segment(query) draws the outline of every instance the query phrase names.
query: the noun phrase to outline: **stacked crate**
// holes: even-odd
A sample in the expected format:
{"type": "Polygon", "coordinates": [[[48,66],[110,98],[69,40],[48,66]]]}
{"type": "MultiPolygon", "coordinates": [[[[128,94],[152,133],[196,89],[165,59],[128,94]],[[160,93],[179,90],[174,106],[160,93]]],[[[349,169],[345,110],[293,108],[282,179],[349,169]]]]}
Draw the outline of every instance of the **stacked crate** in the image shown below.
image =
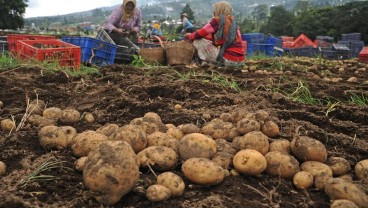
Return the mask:
{"type": "Polygon", "coordinates": [[[349,33],[345,34],[342,34],[341,36],[341,40],[337,42],[340,44],[343,44],[347,46],[350,50],[350,57],[358,57],[360,53],[364,46],[364,42],[361,39],[361,34],[359,33],[349,33]]]}
{"type": "Polygon", "coordinates": [[[7,34],[7,41],[9,45],[9,51],[16,53],[17,49],[17,48],[19,45],[19,43],[18,42],[22,40],[55,40],[56,38],[55,36],[41,35],[23,34],[7,34]]]}
{"type": "Polygon", "coordinates": [[[316,36],[315,45],[318,47],[326,48],[328,47],[332,47],[332,45],[334,42],[334,38],[329,36],[316,36]]]}
{"type": "Polygon", "coordinates": [[[360,53],[359,54],[359,61],[364,63],[368,63],[368,47],[364,47],[360,53]]]}
{"type": "Polygon", "coordinates": [[[249,57],[260,54],[263,54],[267,56],[274,56],[274,45],[265,43],[265,38],[263,33],[249,33],[245,34],[242,34],[242,40],[247,42],[247,56],[249,57]]]}

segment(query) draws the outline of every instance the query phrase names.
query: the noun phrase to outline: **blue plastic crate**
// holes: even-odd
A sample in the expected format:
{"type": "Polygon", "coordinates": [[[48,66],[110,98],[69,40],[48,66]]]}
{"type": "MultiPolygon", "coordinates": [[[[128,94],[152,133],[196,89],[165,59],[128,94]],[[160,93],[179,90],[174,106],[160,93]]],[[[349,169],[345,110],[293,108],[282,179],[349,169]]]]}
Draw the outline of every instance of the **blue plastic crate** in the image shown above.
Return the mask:
{"type": "Polygon", "coordinates": [[[275,55],[274,50],[274,45],[272,44],[248,44],[247,47],[247,56],[249,56],[249,57],[254,55],[263,54],[267,56],[273,56],[275,55]]]}
{"type": "Polygon", "coordinates": [[[341,40],[344,41],[360,41],[361,39],[361,34],[359,33],[349,33],[345,34],[341,34],[341,40]]]}
{"type": "Polygon", "coordinates": [[[319,55],[319,50],[317,48],[309,47],[301,47],[303,48],[298,48],[290,49],[288,50],[288,54],[290,54],[292,56],[296,56],[313,57],[317,57],[315,56],[319,55]]]}
{"type": "Polygon", "coordinates": [[[265,43],[268,44],[273,44],[275,47],[282,48],[283,44],[283,40],[279,38],[273,37],[267,37],[265,43]]]}
{"type": "Polygon", "coordinates": [[[265,41],[264,34],[262,33],[245,33],[247,34],[242,34],[242,39],[243,41],[247,41],[248,44],[255,44],[264,43],[265,41]]]}
{"type": "Polygon", "coordinates": [[[350,48],[351,56],[354,57],[358,57],[360,52],[361,52],[364,47],[364,42],[362,41],[352,41],[350,44],[350,48]]]}
{"type": "Polygon", "coordinates": [[[336,59],[336,51],[332,50],[322,50],[321,52],[321,56],[326,59],[336,59]]]}
{"type": "Polygon", "coordinates": [[[95,64],[100,66],[113,64],[117,48],[117,45],[112,44],[98,39],[88,37],[70,36],[64,36],[63,38],[62,36],[62,41],[76,45],[81,47],[81,62],[95,64]]]}
{"type": "Polygon", "coordinates": [[[316,40],[322,41],[330,43],[333,43],[334,42],[334,38],[329,36],[316,36],[316,40]]]}

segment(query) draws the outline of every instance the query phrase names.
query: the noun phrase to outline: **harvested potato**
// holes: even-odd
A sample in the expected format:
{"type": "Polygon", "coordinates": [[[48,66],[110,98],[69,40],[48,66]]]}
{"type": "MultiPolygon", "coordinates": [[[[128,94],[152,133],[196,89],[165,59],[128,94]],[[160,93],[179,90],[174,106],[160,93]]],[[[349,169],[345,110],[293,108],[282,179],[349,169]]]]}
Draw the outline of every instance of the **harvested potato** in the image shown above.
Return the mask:
{"type": "Polygon", "coordinates": [[[231,114],[229,113],[223,113],[218,117],[225,122],[233,122],[233,118],[231,114]]]}
{"type": "Polygon", "coordinates": [[[94,116],[92,115],[94,114],[87,112],[89,113],[84,113],[84,117],[83,115],[84,120],[88,123],[93,123],[95,120],[94,116]]]}
{"type": "Polygon", "coordinates": [[[185,184],[181,177],[171,172],[165,172],[157,176],[157,179],[156,184],[162,185],[170,189],[171,193],[171,196],[175,197],[177,196],[181,196],[183,193],[185,189],[185,184]]]}
{"type": "Polygon", "coordinates": [[[230,133],[231,131],[235,126],[234,124],[229,122],[225,122],[220,119],[213,119],[212,121],[205,124],[201,129],[201,133],[207,135],[211,136],[214,140],[220,139],[224,139],[228,141],[232,141],[234,139],[230,137],[230,133]]]}
{"type": "Polygon", "coordinates": [[[336,177],[339,178],[346,180],[348,182],[353,182],[353,178],[352,175],[348,174],[346,174],[336,177]]]}
{"type": "Polygon", "coordinates": [[[224,178],[224,171],[222,167],[217,164],[206,158],[191,158],[187,160],[182,164],[182,171],[185,177],[189,179],[192,182],[202,185],[216,185],[222,182],[224,178]]]}
{"type": "Polygon", "coordinates": [[[252,149],[256,150],[262,154],[265,155],[269,150],[269,142],[268,137],[261,132],[259,131],[252,131],[237,139],[238,140],[233,140],[233,147],[236,147],[238,151],[239,150],[248,149],[252,149]]]}
{"type": "Polygon", "coordinates": [[[221,166],[224,170],[229,169],[230,169],[231,165],[232,165],[233,155],[226,152],[217,152],[213,158],[212,157],[212,161],[221,166]]]}
{"type": "Polygon", "coordinates": [[[152,112],[148,112],[144,114],[143,118],[147,118],[157,120],[157,121],[162,123],[161,117],[156,113],[152,112]]]}
{"type": "Polygon", "coordinates": [[[74,166],[77,171],[83,171],[83,169],[85,165],[85,163],[88,157],[86,156],[82,157],[79,158],[79,159],[75,161],[74,166]]]}
{"type": "Polygon", "coordinates": [[[223,139],[218,139],[220,140],[215,140],[216,144],[216,145],[217,152],[223,152],[228,153],[233,156],[234,155],[235,155],[237,151],[232,147],[231,143],[230,143],[223,139]]]}
{"type": "Polygon", "coordinates": [[[119,129],[119,126],[116,124],[105,124],[104,126],[100,127],[95,131],[98,133],[100,133],[106,135],[108,137],[112,135],[113,133],[119,129]]]}
{"type": "Polygon", "coordinates": [[[174,107],[175,110],[180,110],[184,107],[182,105],[178,104],[177,103],[174,107]]]}
{"type": "Polygon", "coordinates": [[[179,145],[179,154],[182,160],[187,160],[190,158],[198,157],[199,158],[206,158],[210,159],[213,155],[214,156],[217,151],[216,146],[216,142],[210,137],[203,134],[197,133],[191,133],[193,134],[188,134],[186,135],[180,140],[179,145]]]}
{"type": "Polygon", "coordinates": [[[330,208],[359,208],[356,204],[348,200],[344,199],[337,199],[339,200],[334,200],[331,205],[330,208]]]}
{"type": "Polygon", "coordinates": [[[99,145],[107,140],[107,137],[104,135],[96,132],[94,131],[88,130],[81,133],[77,134],[75,138],[74,139],[75,143],[72,146],[72,150],[74,154],[75,155],[79,157],[87,156],[90,151],[98,147],[99,145]]]}
{"type": "Polygon", "coordinates": [[[314,161],[325,162],[327,158],[327,151],[324,145],[319,141],[315,139],[305,136],[298,136],[293,139],[291,143],[291,150],[295,157],[302,161],[314,161]]]}
{"type": "Polygon", "coordinates": [[[328,180],[332,178],[333,177],[325,172],[323,172],[319,174],[314,177],[314,185],[317,189],[322,190],[324,190],[326,184],[328,180]]]}
{"type": "Polygon", "coordinates": [[[58,120],[59,116],[62,111],[60,108],[54,107],[49,107],[44,110],[42,114],[43,116],[44,117],[49,119],[58,120]]]}
{"type": "Polygon", "coordinates": [[[183,124],[180,129],[184,134],[196,133],[200,133],[201,130],[197,125],[193,124],[183,124]]]}
{"type": "Polygon", "coordinates": [[[326,164],[330,167],[333,172],[334,177],[335,176],[338,176],[343,175],[349,172],[351,169],[349,162],[345,159],[341,157],[331,157],[327,159],[326,164]]]}
{"type": "Polygon", "coordinates": [[[156,184],[155,185],[151,185],[146,191],[146,195],[148,199],[152,202],[157,202],[164,201],[170,198],[171,194],[171,193],[170,189],[162,185],[156,184]]]}
{"type": "Polygon", "coordinates": [[[310,188],[313,184],[313,176],[309,173],[305,171],[300,171],[295,174],[293,178],[293,184],[299,189],[306,189],[310,188]]]}
{"type": "Polygon", "coordinates": [[[29,106],[29,110],[30,114],[32,114],[43,115],[43,111],[44,111],[46,105],[44,101],[40,100],[36,99],[38,100],[34,100],[30,102],[29,106]]]}
{"type": "Polygon", "coordinates": [[[161,132],[155,132],[147,136],[147,146],[167,146],[162,144],[168,143],[166,142],[169,140],[174,138],[165,133],[161,132]]]}
{"type": "Polygon", "coordinates": [[[303,171],[310,172],[308,173],[312,174],[314,178],[315,177],[323,172],[328,174],[328,175],[332,177],[333,175],[331,168],[327,165],[323,163],[316,161],[305,161],[307,162],[304,162],[300,165],[300,169],[303,171]]]}
{"type": "Polygon", "coordinates": [[[176,128],[177,127],[173,124],[165,124],[165,125],[168,129],[172,128],[176,128]]]}
{"type": "Polygon", "coordinates": [[[147,136],[145,132],[142,127],[143,126],[137,125],[133,125],[129,124],[121,127],[108,137],[110,141],[111,140],[118,140],[125,141],[132,146],[133,150],[137,153],[141,151],[146,148],[147,144],[147,136]]]}
{"type": "Polygon", "coordinates": [[[4,162],[0,161],[0,175],[4,175],[6,172],[6,164],[4,162]]]}
{"type": "Polygon", "coordinates": [[[3,108],[4,105],[2,101],[0,101],[0,109],[3,108]]]}
{"type": "Polygon", "coordinates": [[[328,196],[333,200],[344,199],[348,200],[354,203],[359,207],[362,208],[367,208],[368,206],[368,197],[363,190],[356,185],[339,178],[333,178],[328,180],[325,186],[325,191],[328,196]]]}
{"type": "Polygon", "coordinates": [[[266,136],[271,137],[275,137],[279,135],[280,135],[280,131],[278,126],[275,122],[271,121],[269,121],[265,122],[261,127],[261,130],[266,136]]]}
{"type": "Polygon", "coordinates": [[[255,112],[255,119],[259,122],[263,122],[269,118],[269,113],[267,111],[263,110],[259,110],[255,112]]]}
{"type": "Polygon", "coordinates": [[[288,154],[280,152],[274,151],[276,152],[270,152],[265,155],[265,157],[267,161],[267,165],[266,172],[271,175],[276,176],[278,176],[282,178],[293,178],[296,173],[300,171],[299,164],[299,162],[292,156],[288,154]]]}
{"type": "Polygon", "coordinates": [[[247,175],[256,175],[260,174],[265,170],[267,166],[267,162],[264,156],[259,152],[255,150],[251,149],[244,149],[246,150],[242,150],[237,153],[236,154],[233,159],[233,164],[236,170],[240,173],[247,175]]]}
{"type": "Polygon", "coordinates": [[[1,128],[4,132],[8,132],[15,131],[16,127],[16,125],[14,121],[10,119],[5,119],[1,121],[1,128]]]}
{"type": "Polygon", "coordinates": [[[183,130],[182,132],[179,128],[175,127],[176,128],[171,128],[167,129],[166,134],[168,134],[169,135],[177,140],[181,140],[184,136],[183,130]]]}
{"type": "Polygon", "coordinates": [[[81,116],[79,111],[76,110],[71,108],[69,108],[62,110],[63,111],[59,114],[59,118],[60,122],[67,124],[71,124],[76,123],[79,121],[81,116]]]}
{"type": "Polygon", "coordinates": [[[46,149],[52,148],[56,148],[60,149],[68,147],[68,141],[67,137],[62,129],[56,126],[47,126],[43,127],[39,130],[38,135],[41,146],[46,149]]]}
{"type": "Polygon", "coordinates": [[[289,154],[291,151],[291,142],[285,139],[277,139],[270,143],[270,147],[269,149],[270,153],[272,151],[277,151],[289,154]]]}
{"type": "Polygon", "coordinates": [[[75,128],[71,126],[60,126],[62,127],[58,127],[62,129],[67,138],[67,146],[70,147],[75,143],[75,140],[74,139],[77,134],[77,132],[75,128]]]}
{"type": "Polygon", "coordinates": [[[256,119],[255,114],[249,112],[244,109],[239,109],[235,110],[235,111],[231,113],[233,120],[234,123],[236,123],[245,118],[251,119],[254,120],[256,119]]]}
{"type": "Polygon", "coordinates": [[[47,118],[36,114],[31,114],[28,118],[28,123],[29,123],[34,126],[44,127],[45,126],[56,125],[56,120],[47,118]]]}
{"type": "Polygon", "coordinates": [[[153,133],[157,131],[164,132],[168,131],[167,130],[167,127],[162,123],[161,119],[156,118],[152,115],[147,117],[142,117],[142,119],[141,120],[137,120],[136,125],[140,125],[146,133],[148,135],[153,133]]]}
{"type": "Polygon", "coordinates": [[[362,160],[358,162],[355,166],[355,174],[358,180],[367,179],[368,179],[368,159],[364,159],[366,160],[362,160]]]}
{"type": "Polygon", "coordinates": [[[99,202],[106,206],[115,204],[116,203],[135,186],[139,178],[139,161],[134,151],[130,145],[123,141],[107,141],[102,143],[96,148],[90,151],[83,170],[83,175],[84,183],[90,190],[93,197],[99,202]]]}
{"type": "Polygon", "coordinates": [[[151,146],[139,152],[137,156],[140,162],[140,166],[144,168],[148,167],[148,165],[154,169],[155,170],[162,171],[166,171],[170,170],[174,168],[177,162],[177,156],[176,152],[172,149],[164,146],[151,146]]]}
{"type": "Polygon", "coordinates": [[[253,131],[259,131],[261,130],[261,126],[259,122],[253,119],[245,118],[237,122],[236,127],[240,135],[243,135],[253,131]]]}

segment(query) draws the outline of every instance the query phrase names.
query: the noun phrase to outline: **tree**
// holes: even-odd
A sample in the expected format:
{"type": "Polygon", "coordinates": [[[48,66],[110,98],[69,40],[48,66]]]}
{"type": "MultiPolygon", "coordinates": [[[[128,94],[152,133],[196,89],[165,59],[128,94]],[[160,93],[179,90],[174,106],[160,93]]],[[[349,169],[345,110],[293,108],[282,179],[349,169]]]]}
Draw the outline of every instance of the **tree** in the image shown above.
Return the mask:
{"type": "Polygon", "coordinates": [[[286,35],[292,35],[293,33],[293,27],[292,27],[294,20],[294,16],[291,12],[286,10],[283,6],[275,6],[277,7],[272,7],[271,10],[270,16],[260,30],[260,32],[267,33],[269,33],[277,36],[286,35]]]}
{"type": "Polygon", "coordinates": [[[27,4],[28,0],[10,0],[12,1],[6,0],[0,0],[0,6],[1,4],[0,11],[0,29],[15,29],[23,27],[24,23],[23,13],[24,14],[25,13],[25,9],[28,5],[27,4]]]}
{"type": "Polygon", "coordinates": [[[269,12],[268,6],[264,4],[256,6],[252,12],[252,15],[258,27],[267,19],[269,12]]]}
{"type": "Polygon", "coordinates": [[[194,22],[195,18],[194,13],[190,7],[189,3],[188,5],[187,3],[183,9],[182,8],[181,14],[184,13],[186,13],[188,15],[188,19],[192,22],[194,22]]]}
{"type": "Polygon", "coordinates": [[[239,25],[241,32],[242,33],[257,32],[256,30],[255,32],[255,25],[253,21],[252,20],[252,19],[245,17],[241,23],[239,25]]]}

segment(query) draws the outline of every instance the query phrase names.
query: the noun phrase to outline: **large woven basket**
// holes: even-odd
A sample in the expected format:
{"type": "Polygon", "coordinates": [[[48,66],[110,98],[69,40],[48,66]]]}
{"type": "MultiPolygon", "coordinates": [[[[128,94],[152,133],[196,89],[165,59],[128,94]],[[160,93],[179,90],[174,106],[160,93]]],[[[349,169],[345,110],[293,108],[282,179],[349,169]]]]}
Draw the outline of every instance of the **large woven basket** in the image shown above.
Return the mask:
{"type": "Polygon", "coordinates": [[[160,47],[145,47],[144,43],[143,42],[142,47],[139,51],[138,54],[143,58],[145,63],[150,64],[155,64],[159,63],[160,64],[164,64],[165,62],[165,49],[163,43],[159,37],[157,36],[153,36],[157,39],[158,39],[160,43],[160,47]]]}
{"type": "Polygon", "coordinates": [[[182,65],[191,64],[193,56],[195,52],[195,47],[191,44],[185,41],[174,41],[176,42],[172,42],[165,45],[166,51],[166,57],[168,65],[182,65]]]}

